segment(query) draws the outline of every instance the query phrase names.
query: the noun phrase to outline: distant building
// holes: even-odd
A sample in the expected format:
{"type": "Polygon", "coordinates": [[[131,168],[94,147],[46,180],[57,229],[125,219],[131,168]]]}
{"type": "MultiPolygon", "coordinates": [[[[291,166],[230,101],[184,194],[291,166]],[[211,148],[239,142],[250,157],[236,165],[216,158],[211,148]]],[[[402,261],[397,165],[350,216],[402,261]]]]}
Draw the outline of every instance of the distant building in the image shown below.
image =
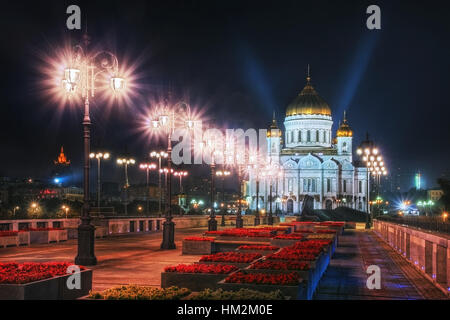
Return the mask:
{"type": "Polygon", "coordinates": [[[70,164],[71,164],[71,161],[67,159],[66,155],[64,153],[64,149],[62,146],[57,160],[54,160],[54,165],[51,173],[52,183],[61,186],[69,186],[73,181],[73,175],[70,164]]]}
{"type": "Polygon", "coordinates": [[[433,201],[438,201],[441,197],[443,195],[443,191],[439,189],[429,189],[428,191],[427,189],[428,197],[429,199],[433,201]]]}

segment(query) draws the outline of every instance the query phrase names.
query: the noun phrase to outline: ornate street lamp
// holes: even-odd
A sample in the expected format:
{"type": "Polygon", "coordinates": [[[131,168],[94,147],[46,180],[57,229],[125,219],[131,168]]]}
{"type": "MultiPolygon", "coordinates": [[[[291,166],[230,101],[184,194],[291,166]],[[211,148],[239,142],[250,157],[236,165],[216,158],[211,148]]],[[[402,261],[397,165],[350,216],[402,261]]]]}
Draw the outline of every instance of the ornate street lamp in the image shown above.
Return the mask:
{"type": "MultiPolygon", "coordinates": [[[[188,174],[188,172],[186,171],[176,171],[175,173],[174,171],[174,176],[179,178],[179,183],[180,197],[183,193],[182,178],[187,176],[188,174]]],[[[181,203],[180,205],[179,203],[179,213],[181,216],[182,212],[181,203]]]]}
{"type": "Polygon", "coordinates": [[[375,145],[373,141],[369,140],[369,134],[366,135],[366,140],[361,143],[357,150],[357,153],[361,158],[367,169],[367,200],[366,198],[367,206],[367,211],[368,215],[367,228],[370,228],[372,224],[372,214],[370,204],[370,174],[371,172],[375,178],[376,176],[379,182],[380,175],[387,175],[387,171],[385,167],[383,158],[380,154],[379,149],[375,145]]]}
{"type": "Polygon", "coordinates": [[[162,191],[161,164],[162,159],[168,157],[168,155],[166,152],[162,151],[153,151],[150,153],[150,157],[153,158],[157,158],[158,160],[158,177],[159,197],[159,209],[158,211],[161,216],[162,210],[162,191]]]}
{"type": "MultiPolygon", "coordinates": [[[[171,110],[166,110],[157,117],[157,119],[151,120],[151,125],[153,129],[162,129],[167,135],[168,172],[172,173],[171,165],[172,167],[172,135],[177,128],[181,128],[178,122],[182,121],[184,125],[183,127],[190,130],[194,128],[194,121],[190,118],[191,114],[189,105],[183,102],[179,102],[172,107],[171,110]]],[[[161,249],[175,249],[176,247],[174,240],[175,226],[171,211],[171,192],[172,194],[171,185],[171,176],[168,180],[167,189],[167,204],[165,216],[165,220],[163,224],[163,240],[161,245],[161,249]]]]}
{"type": "Polygon", "coordinates": [[[221,212],[221,217],[222,215],[221,222],[221,226],[225,226],[225,204],[224,187],[224,183],[225,177],[229,176],[231,173],[231,172],[224,170],[218,170],[220,171],[216,171],[216,176],[221,177],[222,185],[222,203],[220,204],[221,212]]]}
{"type": "Polygon", "coordinates": [[[101,160],[107,160],[110,158],[110,154],[106,152],[107,153],[98,152],[100,153],[91,153],[90,156],[91,159],[97,159],[97,206],[99,210],[101,206],[101,160]]]}
{"type": "Polygon", "coordinates": [[[89,198],[89,175],[90,165],[89,161],[90,149],[90,130],[91,122],[90,118],[89,99],[95,96],[97,82],[99,75],[106,75],[109,79],[109,88],[115,92],[121,92],[125,87],[125,80],[118,75],[118,61],[115,55],[110,52],[104,51],[93,53],[88,52],[87,49],[90,41],[88,36],[84,34],[83,45],[76,45],[72,60],[64,72],[64,78],[61,84],[67,94],[72,95],[80,94],[84,99],[83,137],[84,143],[84,190],[83,205],[81,215],[81,223],[78,228],[78,253],[75,259],[75,263],[81,265],[95,265],[97,262],[94,251],[95,231],[95,227],[91,225],[89,198]]]}
{"type": "Polygon", "coordinates": [[[146,215],[149,215],[149,191],[150,193],[149,186],[149,174],[150,170],[155,170],[156,168],[156,164],[152,163],[141,163],[140,165],[140,169],[146,171],[146,215]]]}
{"type": "Polygon", "coordinates": [[[127,215],[128,195],[129,182],[128,177],[128,167],[129,165],[133,165],[135,164],[135,160],[131,158],[121,158],[117,159],[117,164],[120,166],[124,166],[125,176],[125,186],[124,184],[125,198],[124,204],[125,212],[125,216],[127,215]]]}

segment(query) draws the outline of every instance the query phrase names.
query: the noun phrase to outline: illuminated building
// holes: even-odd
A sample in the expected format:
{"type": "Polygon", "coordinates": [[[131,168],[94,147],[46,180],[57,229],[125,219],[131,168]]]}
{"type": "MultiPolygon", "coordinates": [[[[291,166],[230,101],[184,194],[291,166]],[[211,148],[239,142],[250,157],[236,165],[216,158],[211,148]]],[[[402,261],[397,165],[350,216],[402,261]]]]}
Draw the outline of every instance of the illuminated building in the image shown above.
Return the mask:
{"type": "MultiPolygon", "coordinates": [[[[353,161],[352,148],[353,132],[344,114],[343,122],[339,126],[334,139],[332,135],[333,118],[331,110],[328,104],[320,97],[311,83],[309,73],[306,80],[306,85],[286,110],[284,138],[283,143],[282,133],[274,118],[267,134],[268,163],[280,170],[283,174],[272,180],[272,185],[278,184],[279,191],[278,195],[281,199],[281,208],[283,212],[288,214],[300,212],[305,195],[310,195],[314,200],[314,209],[333,209],[339,206],[345,206],[366,212],[367,204],[367,169],[358,165],[353,161]]],[[[268,208],[270,183],[266,180],[259,178],[259,209],[268,208]]],[[[251,201],[251,208],[256,210],[256,185],[257,175],[255,170],[250,170],[249,194],[251,201]]],[[[273,190],[272,204],[274,208],[277,197],[273,190]]]]}
{"type": "Polygon", "coordinates": [[[58,158],[54,162],[54,166],[51,175],[51,183],[60,186],[68,186],[73,180],[71,168],[70,165],[72,161],[68,160],[64,152],[64,148],[62,146],[58,158]]]}

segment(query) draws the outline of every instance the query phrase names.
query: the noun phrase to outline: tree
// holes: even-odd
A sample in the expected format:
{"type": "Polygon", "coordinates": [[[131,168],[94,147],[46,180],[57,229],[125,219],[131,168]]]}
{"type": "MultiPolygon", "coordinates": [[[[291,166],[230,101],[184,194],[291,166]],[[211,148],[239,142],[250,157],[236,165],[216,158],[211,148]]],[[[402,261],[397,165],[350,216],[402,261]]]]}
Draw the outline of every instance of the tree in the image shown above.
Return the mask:
{"type": "Polygon", "coordinates": [[[445,209],[445,211],[448,211],[450,207],[450,180],[449,180],[441,178],[437,180],[437,181],[440,187],[443,192],[443,194],[440,199],[445,209]]]}

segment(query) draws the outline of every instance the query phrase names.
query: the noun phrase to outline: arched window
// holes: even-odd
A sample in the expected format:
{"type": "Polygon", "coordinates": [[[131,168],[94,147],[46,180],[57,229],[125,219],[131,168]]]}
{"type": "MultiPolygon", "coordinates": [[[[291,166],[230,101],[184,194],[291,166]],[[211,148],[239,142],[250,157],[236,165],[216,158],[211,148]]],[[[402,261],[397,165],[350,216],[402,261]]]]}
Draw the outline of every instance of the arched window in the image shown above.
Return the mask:
{"type": "Polygon", "coordinates": [[[307,142],[311,142],[311,133],[309,129],[307,132],[307,142]]]}
{"type": "Polygon", "coordinates": [[[298,142],[301,142],[302,140],[302,133],[300,129],[298,132],[298,142]]]}
{"type": "Polygon", "coordinates": [[[348,146],[346,142],[345,141],[342,145],[342,151],[345,153],[349,152],[348,151],[348,146]]]}

